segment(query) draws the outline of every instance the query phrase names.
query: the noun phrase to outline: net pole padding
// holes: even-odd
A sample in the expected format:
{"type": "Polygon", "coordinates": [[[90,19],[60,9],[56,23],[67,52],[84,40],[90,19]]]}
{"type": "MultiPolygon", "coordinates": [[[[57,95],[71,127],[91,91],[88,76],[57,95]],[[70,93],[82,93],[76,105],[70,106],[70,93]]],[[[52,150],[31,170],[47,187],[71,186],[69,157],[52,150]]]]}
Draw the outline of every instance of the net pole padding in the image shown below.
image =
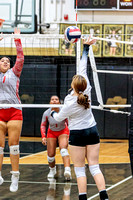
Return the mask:
{"type": "Polygon", "coordinates": [[[76,44],[76,74],[80,73],[79,72],[80,56],[81,54],[81,40],[78,40],[76,44]]]}
{"type": "Polygon", "coordinates": [[[119,71],[105,70],[95,70],[95,72],[100,73],[105,73],[118,74],[123,74],[132,75],[133,73],[133,71],[119,71]]]}
{"type": "Polygon", "coordinates": [[[111,41],[109,42],[115,42],[125,44],[131,44],[132,46],[133,42],[124,41],[118,40],[108,39],[106,38],[94,37],[92,35],[91,39],[101,40],[104,41],[109,41],[107,42],[111,41]]]}
{"type": "Polygon", "coordinates": [[[103,103],[101,91],[99,81],[97,72],[94,72],[97,70],[94,56],[92,46],[92,44],[89,49],[89,56],[91,67],[93,70],[93,76],[94,82],[96,93],[97,99],[100,105],[103,105],[103,103]]]}
{"type": "Polygon", "coordinates": [[[76,13],[76,27],[77,25],[77,0],[76,1],[76,11],[75,9],[76,13]]]}

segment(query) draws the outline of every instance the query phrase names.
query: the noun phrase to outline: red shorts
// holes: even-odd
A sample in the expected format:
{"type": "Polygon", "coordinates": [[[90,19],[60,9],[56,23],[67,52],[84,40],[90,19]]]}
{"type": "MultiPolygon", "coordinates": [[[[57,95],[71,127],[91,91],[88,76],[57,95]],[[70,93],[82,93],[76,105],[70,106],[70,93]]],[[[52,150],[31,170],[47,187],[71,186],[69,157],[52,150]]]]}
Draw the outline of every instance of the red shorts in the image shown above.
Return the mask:
{"type": "Polygon", "coordinates": [[[15,108],[9,108],[7,109],[0,109],[0,121],[9,122],[7,121],[14,120],[23,120],[22,112],[23,111],[15,108]]]}
{"type": "Polygon", "coordinates": [[[69,130],[67,126],[66,127],[66,128],[60,131],[53,131],[50,129],[48,129],[47,134],[47,138],[57,138],[61,135],[64,134],[69,135],[69,130]]]}

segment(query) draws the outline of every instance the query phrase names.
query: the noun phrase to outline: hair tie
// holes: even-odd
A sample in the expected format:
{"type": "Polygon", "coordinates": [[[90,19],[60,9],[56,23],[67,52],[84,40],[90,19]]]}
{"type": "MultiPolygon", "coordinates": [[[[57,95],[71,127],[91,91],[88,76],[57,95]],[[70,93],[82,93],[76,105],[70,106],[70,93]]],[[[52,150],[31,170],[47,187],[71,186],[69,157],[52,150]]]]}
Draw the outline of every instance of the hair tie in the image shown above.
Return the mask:
{"type": "Polygon", "coordinates": [[[79,94],[82,94],[84,92],[80,91],[79,90],[79,94]]]}

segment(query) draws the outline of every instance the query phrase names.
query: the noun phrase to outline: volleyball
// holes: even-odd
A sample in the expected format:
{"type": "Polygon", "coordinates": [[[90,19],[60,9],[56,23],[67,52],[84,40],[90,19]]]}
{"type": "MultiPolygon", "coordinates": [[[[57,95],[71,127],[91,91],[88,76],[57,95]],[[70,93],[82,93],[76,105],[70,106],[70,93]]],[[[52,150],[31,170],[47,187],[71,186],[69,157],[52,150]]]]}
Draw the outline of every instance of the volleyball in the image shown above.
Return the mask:
{"type": "Polygon", "coordinates": [[[71,43],[75,43],[79,40],[81,36],[81,32],[79,28],[75,26],[70,26],[66,28],[65,31],[64,35],[65,37],[66,42],[71,43]]]}

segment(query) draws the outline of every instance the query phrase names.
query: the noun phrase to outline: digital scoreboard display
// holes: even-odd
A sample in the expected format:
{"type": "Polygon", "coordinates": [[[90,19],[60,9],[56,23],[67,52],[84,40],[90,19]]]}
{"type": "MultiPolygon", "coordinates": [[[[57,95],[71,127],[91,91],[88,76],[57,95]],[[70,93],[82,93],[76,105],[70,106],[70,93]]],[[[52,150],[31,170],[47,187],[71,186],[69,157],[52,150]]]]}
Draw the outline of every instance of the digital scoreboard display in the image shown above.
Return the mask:
{"type": "MultiPolygon", "coordinates": [[[[110,10],[115,9],[117,9],[117,0],[77,0],[77,9],[82,9],[83,11],[83,9],[87,10],[85,9],[90,10],[99,10],[112,9],[110,10]]],[[[76,0],[75,1],[75,8],[76,6],[76,0]]]]}
{"type": "Polygon", "coordinates": [[[133,10],[133,0],[77,0],[77,1],[75,0],[75,5],[74,5],[76,9],[76,1],[77,3],[77,9],[80,10],[133,10]]]}

